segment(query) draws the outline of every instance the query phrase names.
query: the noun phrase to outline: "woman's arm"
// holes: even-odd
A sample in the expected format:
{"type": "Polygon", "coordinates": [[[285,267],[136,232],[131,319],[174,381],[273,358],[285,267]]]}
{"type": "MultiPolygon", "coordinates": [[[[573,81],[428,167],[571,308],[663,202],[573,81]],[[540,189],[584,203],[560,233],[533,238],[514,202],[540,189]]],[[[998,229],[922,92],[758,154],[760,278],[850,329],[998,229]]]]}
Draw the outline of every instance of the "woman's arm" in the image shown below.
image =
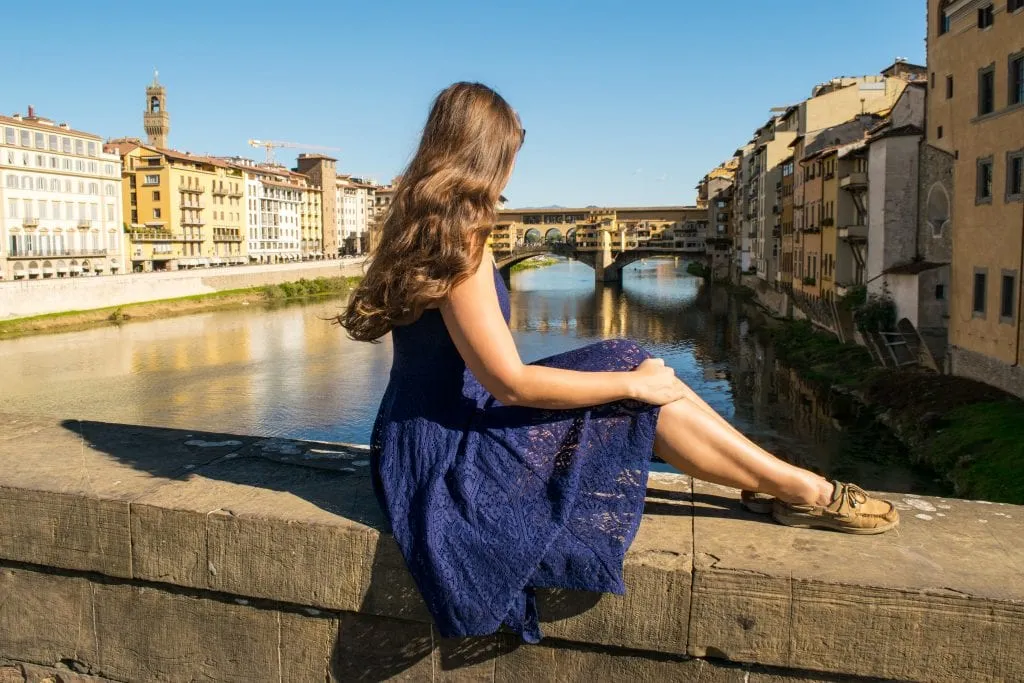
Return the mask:
{"type": "Polygon", "coordinates": [[[493,264],[490,250],[485,250],[480,266],[469,278],[455,287],[440,308],[447,329],[467,366],[487,390],[504,404],[549,409],[567,409],[588,407],[623,399],[633,399],[659,405],[683,398],[683,384],[660,359],[647,360],[634,372],[582,372],[524,364],[521,360],[507,325],[502,316],[494,283],[493,264]]]}

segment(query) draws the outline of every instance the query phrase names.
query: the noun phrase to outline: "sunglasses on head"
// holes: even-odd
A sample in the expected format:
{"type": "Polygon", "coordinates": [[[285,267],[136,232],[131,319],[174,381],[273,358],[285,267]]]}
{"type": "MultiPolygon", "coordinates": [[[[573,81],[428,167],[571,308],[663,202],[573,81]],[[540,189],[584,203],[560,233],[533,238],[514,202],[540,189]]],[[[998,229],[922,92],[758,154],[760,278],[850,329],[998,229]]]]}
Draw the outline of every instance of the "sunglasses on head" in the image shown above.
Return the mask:
{"type": "Polygon", "coordinates": [[[526,134],[526,130],[525,128],[521,128],[521,145],[525,143],[526,134]]]}

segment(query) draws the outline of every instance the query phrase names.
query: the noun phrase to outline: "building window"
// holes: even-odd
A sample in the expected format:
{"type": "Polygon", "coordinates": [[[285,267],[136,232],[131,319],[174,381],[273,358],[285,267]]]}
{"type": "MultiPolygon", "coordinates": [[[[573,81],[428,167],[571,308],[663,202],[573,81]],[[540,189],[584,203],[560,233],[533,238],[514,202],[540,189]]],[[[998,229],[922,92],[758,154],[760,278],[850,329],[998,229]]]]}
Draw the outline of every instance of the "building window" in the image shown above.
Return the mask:
{"type": "Polygon", "coordinates": [[[84,147],[84,141],[80,140],[75,140],[75,154],[79,156],[85,155],[84,154],[85,145],[84,147]]]}
{"type": "Polygon", "coordinates": [[[1009,72],[1008,76],[1009,88],[1009,93],[1008,104],[1012,106],[1024,103],[1024,53],[1018,53],[1011,56],[1009,60],[1009,72]]]}
{"type": "Polygon", "coordinates": [[[31,136],[29,131],[23,130],[20,133],[20,142],[21,146],[26,148],[31,146],[31,136]]]}
{"type": "Polygon", "coordinates": [[[159,208],[154,208],[153,211],[153,217],[157,219],[161,218],[161,209],[159,208]]]}
{"type": "Polygon", "coordinates": [[[160,201],[160,191],[153,191],[152,194],[153,201],[160,201]]]}
{"type": "Polygon", "coordinates": [[[1007,12],[1015,12],[1024,9],[1024,0],[1008,0],[1007,5],[1007,12]]]}
{"type": "Polygon", "coordinates": [[[146,175],[144,179],[144,185],[159,185],[160,182],[159,175],[146,175]]]}
{"type": "Polygon", "coordinates": [[[16,134],[15,129],[10,127],[6,127],[5,130],[4,140],[6,145],[12,145],[12,146],[16,144],[16,134]]]}
{"type": "Polygon", "coordinates": [[[991,203],[992,196],[993,161],[992,157],[977,160],[977,171],[976,204],[987,203],[991,203]]]}
{"type": "Polygon", "coordinates": [[[979,268],[974,268],[974,275],[973,302],[973,313],[974,317],[985,318],[986,300],[986,291],[987,269],[979,268]]]}
{"type": "Polygon", "coordinates": [[[1006,168],[1007,178],[1006,201],[1024,201],[1024,148],[1015,152],[1011,152],[1007,153],[1007,164],[1006,168]]]}
{"type": "Polygon", "coordinates": [[[977,14],[978,18],[977,23],[979,29],[985,29],[992,26],[994,22],[993,9],[993,4],[988,5],[978,9],[977,14]]]}
{"type": "Polygon", "coordinates": [[[946,75],[946,99],[950,99],[953,97],[954,87],[953,75],[946,75]]]}
{"type": "Polygon", "coordinates": [[[1016,271],[1007,271],[1003,270],[1001,280],[1000,315],[1000,322],[1009,323],[1013,323],[1015,319],[1016,293],[1016,271]]]}
{"type": "Polygon", "coordinates": [[[941,125],[937,127],[936,135],[937,139],[942,139],[943,137],[944,132],[943,125],[942,127],[941,125]]]}
{"type": "Polygon", "coordinates": [[[995,70],[994,65],[991,65],[979,71],[979,92],[978,112],[979,116],[989,114],[993,112],[995,108],[995,95],[994,78],[995,70]]]}

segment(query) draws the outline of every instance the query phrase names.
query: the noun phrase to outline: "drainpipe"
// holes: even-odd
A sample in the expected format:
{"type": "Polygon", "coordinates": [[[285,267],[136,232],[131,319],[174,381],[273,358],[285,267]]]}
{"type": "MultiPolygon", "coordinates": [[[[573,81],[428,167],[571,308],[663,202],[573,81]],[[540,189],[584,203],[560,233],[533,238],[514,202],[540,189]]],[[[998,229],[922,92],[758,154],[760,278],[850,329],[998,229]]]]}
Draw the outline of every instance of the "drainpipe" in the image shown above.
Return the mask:
{"type": "Polygon", "coordinates": [[[1024,312],[1024,303],[1020,294],[1021,288],[1021,277],[1024,272],[1024,202],[1022,202],[1021,217],[1021,241],[1019,267],[1017,273],[1015,285],[1019,291],[1015,292],[1018,300],[1017,304],[1016,336],[1015,343],[1016,350],[1014,367],[1020,367],[1021,361],[1021,332],[1022,322],[1021,317],[1024,312]]]}

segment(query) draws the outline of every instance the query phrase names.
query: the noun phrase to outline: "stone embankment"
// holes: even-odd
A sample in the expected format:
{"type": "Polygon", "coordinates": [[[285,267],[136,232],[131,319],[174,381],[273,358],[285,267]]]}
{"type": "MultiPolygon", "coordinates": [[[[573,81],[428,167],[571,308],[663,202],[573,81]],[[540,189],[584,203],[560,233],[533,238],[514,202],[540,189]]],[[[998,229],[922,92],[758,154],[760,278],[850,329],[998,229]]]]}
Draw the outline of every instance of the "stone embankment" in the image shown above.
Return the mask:
{"type": "Polygon", "coordinates": [[[899,531],[875,538],[787,528],[743,511],[732,489],[697,483],[682,475],[652,474],[644,518],[626,561],[626,596],[550,591],[542,595],[543,642],[526,646],[508,634],[468,639],[438,638],[372,495],[365,448],[95,422],[0,414],[0,681],[224,681],[475,680],[788,681],[886,679],[944,681],[1024,681],[1024,508],[969,501],[894,495],[904,518],[899,531]]]}
{"type": "Polygon", "coordinates": [[[70,310],[81,311],[172,299],[295,281],[306,279],[356,276],[362,274],[362,258],[326,261],[316,261],[269,265],[256,265],[106,276],[0,282],[0,320],[66,312],[70,310]]]}

